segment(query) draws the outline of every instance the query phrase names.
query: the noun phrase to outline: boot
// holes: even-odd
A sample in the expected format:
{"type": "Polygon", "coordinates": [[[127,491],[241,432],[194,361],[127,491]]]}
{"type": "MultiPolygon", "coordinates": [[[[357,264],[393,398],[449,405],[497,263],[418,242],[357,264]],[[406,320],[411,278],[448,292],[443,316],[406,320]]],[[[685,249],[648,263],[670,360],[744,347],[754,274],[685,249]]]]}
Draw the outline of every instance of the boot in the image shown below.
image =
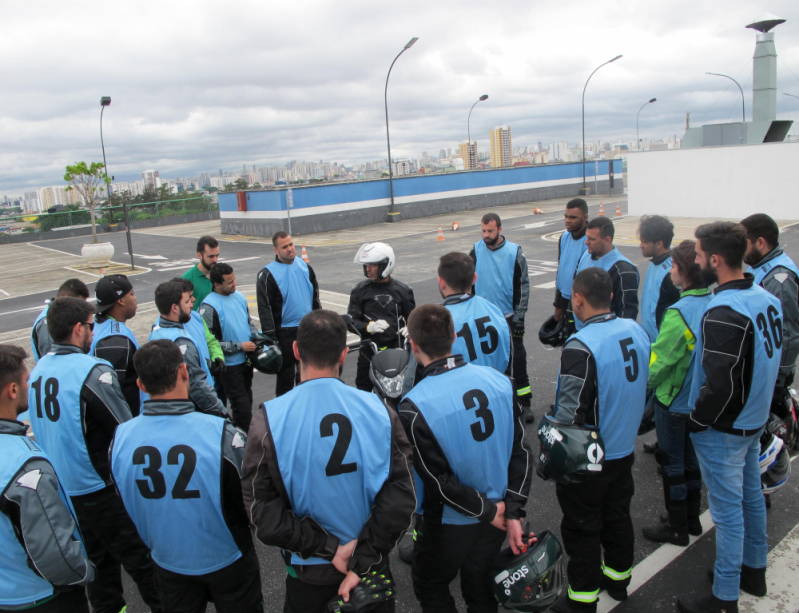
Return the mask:
{"type": "Polygon", "coordinates": [[[688,534],[695,536],[700,536],[703,532],[703,530],[700,519],[701,507],[701,490],[690,490],[689,488],[687,495],[687,512],[688,534]]]}
{"type": "Polygon", "coordinates": [[[597,602],[589,603],[584,603],[571,600],[568,594],[568,587],[564,586],[564,588],[556,602],[552,606],[550,611],[554,613],[595,613],[597,609],[597,602]]]}
{"type": "Polygon", "coordinates": [[[689,544],[687,520],[687,506],[686,501],[670,501],[668,512],[669,523],[652,526],[645,526],[642,531],[644,536],[651,541],[661,543],[670,543],[675,545],[684,547],[689,544]]]}
{"type": "Polygon", "coordinates": [[[600,590],[606,591],[609,596],[615,600],[620,602],[626,600],[628,597],[627,588],[617,585],[619,582],[613,580],[605,575],[603,575],[600,584],[600,590]]]}
{"type": "Polygon", "coordinates": [[[398,553],[401,560],[408,565],[412,565],[415,557],[415,538],[403,538],[398,548],[398,553]]]}
{"type": "MultiPolygon", "coordinates": [[[[758,597],[764,597],[767,593],[766,572],[766,568],[757,569],[742,565],[741,569],[740,584],[740,589],[749,594],[758,597]]],[[[710,568],[707,574],[712,584],[714,578],[714,569],[710,568]]]]}
{"type": "Polygon", "coordinates": [[[526,424],[530,424],[534,423],[535,419],[531,409],[531,405],[527,404],[522,404],[521,406],[522,410],[522,414],[524,418],[526,424]]]}
{"type": "Polygon", "coordinates": [[[712,594],[701,597],[694,597],[690,598],[680,597],[678,600],[678,609],[684,613],[738,613],[738,601],[725,601],[718,599],[712,594]]]}
{"type": "Polygon", "coordinates": [[[658,449],[657,442],[656,440],[654,443],[644,443],[643,447],[646,454],[654,454],[657,449],[658,449]]]}

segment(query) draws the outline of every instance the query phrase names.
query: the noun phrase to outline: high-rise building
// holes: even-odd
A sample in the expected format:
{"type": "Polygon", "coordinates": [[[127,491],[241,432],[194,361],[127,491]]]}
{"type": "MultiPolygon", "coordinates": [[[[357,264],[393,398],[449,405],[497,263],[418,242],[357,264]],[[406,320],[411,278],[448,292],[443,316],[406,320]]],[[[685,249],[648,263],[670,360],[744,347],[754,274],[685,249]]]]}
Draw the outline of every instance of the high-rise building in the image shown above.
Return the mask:
{"type": "Polygon", "coordinates": [[[464,166],[464,170],[473,170],[479,167],[478,161],[477,142],[463,141],[459,146],[459,157],[463,159],[464,166]]]}
{"type": "Polygon", "coordinates": [[[410,174],[411,169],[411,165],[409,159],[395,159],[392,163],[392,171],[394,176],[404,176],[410,174]]]}
{"type": "Polygon", "coordinates": [[[50,186],[37,189],[37,193],[38,207],[40,212],[44,212],[51,207],[59,205],[76,204],[81,204],[82,201],[77,194],[77,190],[71,190],[67,191],[64,186],[50,186]]]}
{"type": "Polygon", "coordinates": [[[511,132],[510,126],[500,125],[490,131],[491,159],[491,163],[492,167],[503,167],[512,165],[512,155],[511,132]]]}
{"type": "Polygon", "coordinates": [[[149,185],[153,190],[157,190],[160,187],[161,183],[159,171],[151,169],[143,171],[142,176],[145,186],[149,185]]]}

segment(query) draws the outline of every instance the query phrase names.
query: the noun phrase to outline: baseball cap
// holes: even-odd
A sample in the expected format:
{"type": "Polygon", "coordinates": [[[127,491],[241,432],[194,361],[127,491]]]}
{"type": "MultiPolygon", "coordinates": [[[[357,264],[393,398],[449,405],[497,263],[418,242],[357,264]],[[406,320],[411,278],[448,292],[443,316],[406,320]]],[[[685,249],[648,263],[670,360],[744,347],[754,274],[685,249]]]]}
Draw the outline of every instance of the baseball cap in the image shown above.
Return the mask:
{"type": "Polygon", "coordinates": [[[134,289],[126,275],[117,274],[105,276],[97,282],[95,290],[97,312],[101,313],[109,309],[121,298],[134,289]]]}

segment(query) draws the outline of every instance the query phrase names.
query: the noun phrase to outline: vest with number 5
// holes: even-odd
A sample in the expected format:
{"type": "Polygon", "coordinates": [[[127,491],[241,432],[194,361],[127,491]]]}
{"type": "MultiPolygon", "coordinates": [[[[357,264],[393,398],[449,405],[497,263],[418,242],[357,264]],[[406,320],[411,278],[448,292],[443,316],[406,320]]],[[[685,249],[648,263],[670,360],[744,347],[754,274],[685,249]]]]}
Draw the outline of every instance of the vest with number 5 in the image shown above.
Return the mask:
{"type": "Polygon", "coordinates": [[[222,444],[225,421],[217,417],[194,412],[181,415],[141,415],[117,428],[111,452],[111,466],[114,479],[127,511],[137,528],[139,535],[151,550],[153,560],[161,567],[176,573],[193,576],[213,572],[229,565],[242,556],[228,528],[222,511],[221,488],[222,444]]]}
{"type": "MultiPolygon", "coordinates": [[[[310,516],[343,544],[357,538],[368,518],[377,495],[389,476],[391,453],[391,422],[386,408],[375,395],[347,386],[340,379],[323,378],[306,381],[290,392],[265,404],[267,427],[271,434],[280,473],[292,512],[299,517],[310,516]]],[[[321,558],[302,559],[292,554],[291,564],[329,564],[321,558]]]]}
{"type": "MultiPolygon", "coordinates": [[[[430,428],[454,473],[462,484],[484,493],[493,502],[501,501],[506,495],[508,467],[512,451],[514,426],[513,405],[513,387],[509,378],[493,369],[472,364],[466,364],[440,374],[427,377],[406,396],[417,408],[430,428]]],[[[441,521],[445,524],[472,524],[480,521],[461,513],[454,504],[445,504],[441,521]]]]}

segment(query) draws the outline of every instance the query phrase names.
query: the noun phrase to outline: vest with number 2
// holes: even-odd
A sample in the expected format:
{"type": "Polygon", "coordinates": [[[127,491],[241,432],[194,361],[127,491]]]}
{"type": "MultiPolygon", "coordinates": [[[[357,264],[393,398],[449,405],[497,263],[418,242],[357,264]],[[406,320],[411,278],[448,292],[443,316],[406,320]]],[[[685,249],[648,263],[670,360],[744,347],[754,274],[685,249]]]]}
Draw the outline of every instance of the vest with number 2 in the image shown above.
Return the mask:
{"type": "MultiPolygon", "coordinates": [[[[426,377],[405,397],[415,405],[424,418],[459,481],[465,485],[485,494],[493,503],[504,499],[507,488],[507,473],[512,451],[514,426],[513,407],[513,388],[509,378],[490,368],[467,364],[438,375],[426,377]]],[[[461,513],[455,505],[446,503],[443,512],[441,523],[460,525],[478,523],[477,519],[461,513]]]]}
{"type": "Polygon", "coordinates": [[[514,272],[519,246],[507,240],[496,250],[490,250],[482,239],[474,244],[476,263],[477,280],[475,286],[475,294],[487,300],[499,308],[505,316],[512,314],[514,310],[513,301],[513,284],[514,272]]]}
{"type": "Polygon", "coordinates": [[[193,412],[182,415],[141,415],[117,428],[111,454],[113,475],[124,504],[142,539],[152,551],[152,558],[159,566],[173,572],[188,575],[206,574],[226,567],[242,556],[228,528],[222,511],[221,484],[222,443],[225,422],[217,417],[193,412]]]}
{"type": "MultiPolygon", "coordinates": [[[[391,422],[386,408],[375,395],[349,387],[339,379],[321,378],[304,382],[290,392],[265,404],[266,417],[274,446],[277,462],[292,512],[299,517],[310,516],[328,532],[339,538],[341,545],[357,538],[370,515],[376,496],[388,478],[391,454],[391,422]]],[[[326,560],[314,557],[304,560],[292,553],[291,564],[329,564],[326,560]]]]}
{"type": "Polygon", "coordinates": [[[474,296],[458,303],[445,305],[452,315],[457,337],[452,349],[452,353],[462,355],[464,361],[494,368],[500,372],[506,372],[510,358],[511,346],[510,332],[505,317],[497,307],[479,296],[474,296]]]}
{"type": "MultiPolygon", "coordinates": [[[[206,297],[203,304],[208,304],[216,310],[221,329],[222,341],[230,341],[238,343],[250,341],[251,334],[249,326],[248,306],[246,297],[240,292],[237,291],[227,297],[213,292],[206,297]]],[[[226,365],[232,366],[242,364],[247,360],[244,350],[225,356],[226,365]]],[[[199,310],[202,311],[202,305],[199,310]]]]}

